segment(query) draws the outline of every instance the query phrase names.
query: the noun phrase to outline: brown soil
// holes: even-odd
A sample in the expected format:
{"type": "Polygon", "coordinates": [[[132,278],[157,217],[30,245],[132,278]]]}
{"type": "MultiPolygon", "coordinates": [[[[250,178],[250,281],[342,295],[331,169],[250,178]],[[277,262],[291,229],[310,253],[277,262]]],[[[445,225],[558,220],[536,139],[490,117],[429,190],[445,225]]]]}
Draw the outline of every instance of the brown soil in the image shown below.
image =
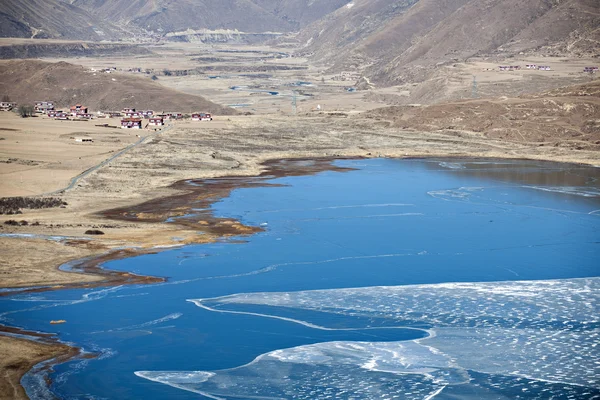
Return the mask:
{"type": "Polygon", "coordinates": [[[29,399],[20,383],[20,378],[35,365],[45,360],[54,359],[58,362],[63,362],[79,355],[79,349],[75,348],[59,343],[50,336],[33,332],[27,332],[12,328],[0,326],[0,332],[22,335],[29,337],[36,337],[38,341],[31,341],[15,337],[5,336],[0,336],[0,398],[5,399],[14,399],[16,400],[29,399]]]}
{"type": "MultiPolygon", "coordinates": [[[[108,270],[101,268],[102,264],[110,260],[130,257],[142,254],[152,253],[152,251],[134,250],[125,249],[112,251],[98,255],[85,258],[73,263],[72,267],[75,275],[81,275],[80,278],[72,277],[60,271],[47,271],[47,263],[38,271],[32,273],[15,271],[15,288],[22,287],[22,290],[7,292],[0,292],[0,297],[26,293],[36,293],[53,290],[100,287],[133,284],[148,284],[164,282],[165,278],[138,275],[124,272],[108,270]],[[39,279],[37,286],[33,283],[24,284],[23,279],[27,276],[32,276],[39,279]]],[[[68,241],[66,245],[74,245],[74,241],[68,241]]],[[[54,260],[58,257],[49,256],[54,260]]]]}

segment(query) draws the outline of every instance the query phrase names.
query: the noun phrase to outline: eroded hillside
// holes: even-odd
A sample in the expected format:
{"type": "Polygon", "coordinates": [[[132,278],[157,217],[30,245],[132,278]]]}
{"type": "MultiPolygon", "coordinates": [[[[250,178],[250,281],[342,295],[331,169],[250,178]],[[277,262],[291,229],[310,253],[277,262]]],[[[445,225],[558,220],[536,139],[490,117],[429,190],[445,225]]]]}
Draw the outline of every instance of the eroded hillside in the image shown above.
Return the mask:
{"type": "Polygon", "coordinates": [[[182,93],[166,88],[146,78],[128,75],[95,73],[83,67],[64,62],[52,63],[30,60],[0,62],[0,92],[18,103],[31,103],[41,100],[53,100],[60,108],[79,103],[95,110],[119,110],[125,107],[131,107],[161,111],[179,111],[183,112],[204,111],[222,115],[237,113],[232,109],[218,105],[202,97],[182,93]]]}
{"type": "Polygon", "coordinates": [[[253,33],[270,31],[285,32],[295,31],[324,16],[350,1],[348,0],[191,0],[139,0],[135,1],[123,0],[74,0],[75,5],[101,18],[111,18],[122,23],[129,23],[150,31],[162,34],[190,29],[236,29],[240,31],[253,33]]]}
{"type": "Polygon", "coordinates": [[[306,45],[302,52],[314,54],[314,60],[331,64],[333,70],[347,69],[367,76],[380,85],[390,85],[427,79],[438,66],[466,60],[475,56],[509,57],[514,54],[533,52],[554,55],[562,54],[598,56],[600,33],[600,4],[594,0],[569,0],[565,1],[533,0],[529,1],[509,0],[363,0],[350,7],[343,7],[326,18],[319,20],[302,31],[299,37],[300,42],[306,45]]]}
{"type": "Polygon", "coordinates": [[[477,133],[486,138],[546,146],[567,147],[576,150],[600,150],[600,79],[589,83],[561,88],[533,95],[522,96],[515,98],[482,99],[423,106],[410,106],[388,107],[375,110],[370,113],[371,117],[377,120],[388,120],[394,127],[427,132],[446,131],[477,133]]]}
{"type": "Polygon", "coordinates": [[[3,0],[0,9],[0,37],[39,38],[53,38],[87,40],[106,40],[115,39],[123,36],[124,32],[111,23],[111,19],[101,19],[82,9],[67,2],[58,0],[3,0]]]}

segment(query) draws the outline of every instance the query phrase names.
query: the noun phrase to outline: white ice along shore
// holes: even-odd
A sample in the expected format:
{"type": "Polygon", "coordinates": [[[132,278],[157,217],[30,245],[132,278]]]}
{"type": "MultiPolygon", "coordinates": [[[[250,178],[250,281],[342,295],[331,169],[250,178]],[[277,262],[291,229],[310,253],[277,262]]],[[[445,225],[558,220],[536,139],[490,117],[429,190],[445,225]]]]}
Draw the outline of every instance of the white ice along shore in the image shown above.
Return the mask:
{"type": "Polygon", "coordinates": [[[462,387],[478,398],[548,398],[557,394],[561,398],[589,398],[600,394],[600,318],[598,307],[600,303],[600,278],[480,283],[447,283],[443,284],[322,290],[280,293],[261,293],[239,294],[209,299],[189,300],[210,311],[283,319],[319,329],[331,329],[285,317],[286,309],[317,311],[351,317],[358,316],[385,320],[402,327],[429,327],[432,334],[428,338],[401,342],[328,342],[278,350],[261,355],[249,364],[233,369],[209,372],[195,371],[138,371],[135,375],[217,399],[236,398],[318,399],[337,398],[382,399],[403,398],[407,399],[444,398],[445,393],[459,394],[462,387]],[[248,306],[260,305],[261,313],[248,312],[248,306]],[[268,307],[278,308],[276,315],[265,312],[268,307]],[[242,304],[244,311],[236,310],[242,304]]]}

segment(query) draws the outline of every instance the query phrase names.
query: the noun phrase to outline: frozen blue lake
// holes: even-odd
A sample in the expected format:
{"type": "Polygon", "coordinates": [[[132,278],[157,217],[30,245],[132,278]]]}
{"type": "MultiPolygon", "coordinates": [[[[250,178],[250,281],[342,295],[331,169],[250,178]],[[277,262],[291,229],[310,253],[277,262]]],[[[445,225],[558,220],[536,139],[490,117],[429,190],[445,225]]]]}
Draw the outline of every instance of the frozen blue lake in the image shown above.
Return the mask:
{"type": "MultiPolygon", "coordinates": [[[[79,360],[56,366],[50,391],[61,398],[246,399],[520,399],[532,398],[585,399],[600,395],[600,169],[581,166],[527,161],[477,160],[406,160],[372,159],[335,161],[356,170],[272,179],[283,186],[239,189],[212,206],[216,215],[236,218],[249,225],[264,226],[265,231],[247,238],[245,243],[226,242],[191,246],[105,263],[106,268],[167,277],[167,283],[22,295],[0,300],[1,322],[33,330],[56,332],[60,339],[101,355],[95,359],[79,360]],[[48,320],[67,319],[64,325],[49,326],[48,320]]],[[[31,396],[50,396],[32,373],[23,380],[31,396]]]]}

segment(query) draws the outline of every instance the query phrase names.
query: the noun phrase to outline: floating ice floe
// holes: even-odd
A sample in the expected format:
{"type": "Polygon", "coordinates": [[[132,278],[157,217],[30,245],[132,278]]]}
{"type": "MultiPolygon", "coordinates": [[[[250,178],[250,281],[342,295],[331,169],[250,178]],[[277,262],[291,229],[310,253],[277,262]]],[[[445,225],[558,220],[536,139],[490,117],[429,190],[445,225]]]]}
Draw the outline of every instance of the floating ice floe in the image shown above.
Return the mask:
{"type": "Polygon", "coordinates": [[[208,299],[189,300],[199,306],[215,312],[252,315],[279,319],[318,329],[335,329],[288,317],[297,310],[314,311],[352,318],[365,317],[382,325],[428,330],[427,338],[401,342],[328,342],[277,350],[261,355],[249,364],[229,370],[180,372],[138,371],[137,376],[201,394],[214,399],[238,398],[302,399],[355,398],[367,399],[400,398],[413,399],[459,397],[467,392],[478,398],[548,398],[554,395],[565,399],[588,398],[600,394],[600,354],[597,347],[600,342],[600,317],[597,306],[600,302],[600,278],[561,280],[479,283],[451,283],[424,285],[356,288],[277,293],[247,293],[208,299]],[[252,305],[259,306],[260,312],[249,311],[252,305]]]}
{"type": "Polygon", "coordinates": [[[439,165],[444,168],[453,169],[464,169],[466,168],[464,164],[456,162],[440,162],[439,165]]]}

